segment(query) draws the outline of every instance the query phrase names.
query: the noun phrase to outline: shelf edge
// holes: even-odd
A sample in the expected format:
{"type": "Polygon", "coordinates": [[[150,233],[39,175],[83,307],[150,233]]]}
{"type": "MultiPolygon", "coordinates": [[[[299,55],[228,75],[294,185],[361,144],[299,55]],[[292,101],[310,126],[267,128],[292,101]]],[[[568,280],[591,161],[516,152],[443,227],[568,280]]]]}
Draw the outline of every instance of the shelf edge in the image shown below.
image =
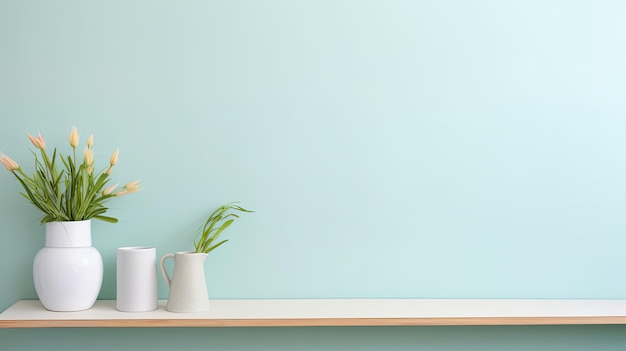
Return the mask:
{"type": "Polygon", "coordinates": [[[440,318],[315,318],[293,319],[118,319],[94,320],[0,320],[0,328],[94,328],[159,327],[315,327],[326,326],[330,327],[347,326],[474,326],[527,325],[621,325],[626,324],[626,317],[604,316],[606,317],[462,317],[440,318]]]}

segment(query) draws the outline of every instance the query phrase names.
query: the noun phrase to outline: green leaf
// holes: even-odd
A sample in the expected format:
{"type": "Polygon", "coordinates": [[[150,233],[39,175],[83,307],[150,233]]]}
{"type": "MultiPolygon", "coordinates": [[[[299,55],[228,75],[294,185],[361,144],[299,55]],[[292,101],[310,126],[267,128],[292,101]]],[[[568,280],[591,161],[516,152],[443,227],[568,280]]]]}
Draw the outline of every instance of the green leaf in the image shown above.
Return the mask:
{"type": "Polygon", "coordinates": [[[92,218],[97,219],[106,222],[113,223],[117,223],[118,221],[118,219],[112,217],[104,216],[95,216],[92,218]]]}

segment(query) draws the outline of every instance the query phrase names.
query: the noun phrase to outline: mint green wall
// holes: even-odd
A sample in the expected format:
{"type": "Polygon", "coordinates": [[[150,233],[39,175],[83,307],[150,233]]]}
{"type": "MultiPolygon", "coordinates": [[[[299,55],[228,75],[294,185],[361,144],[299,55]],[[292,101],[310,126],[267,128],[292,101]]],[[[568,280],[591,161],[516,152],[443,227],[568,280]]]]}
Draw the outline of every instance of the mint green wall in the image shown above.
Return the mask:
{"type": "MultiPolygon", "coordinates": [[[[223,298],[626,298],[625,262],[626,202],[626,5],[620,1],[68,1],[0,1],[0,149],[26,167],[32,164],[26,132],[41,131],[49,145],[64,147],[70,127],[77,126],[84,137],[95,134],[96,162],[102,166],[118,146],[121,151],[114,181],[142,180],[143,191],[110,203],[120,224],[94,223],[94,243],[105,259],[105,277],[100,299],[115,298],[115,248],[132,245],[156,246],[159,254],[190,249],[196,229],[216,206],[235,200],[258,212],[242,217],[227,233],[231,241],[210,256],[205,267],[211,297],[223,298]]],[[[86,341],[92,349],[109,350],[126,338],[130,349],[166,350],[172,348],[238,350],[394,349],[465,350],[621,350],[626,344],[626,328],[619,326],[539,327],[333,328],[192,329],[0,330],[0,348],[83,350],[86,341]]],[[[0,310],[17,300],[36,297],[31,279],[32,259],[44,241],[38,213],[20,197],[18,183],[2,169],[0,176],[0,220],[2,224],[0,252],[0,310]]],[[[158,293],[165,299],[168,291],[161,279],[158,293]]]]}

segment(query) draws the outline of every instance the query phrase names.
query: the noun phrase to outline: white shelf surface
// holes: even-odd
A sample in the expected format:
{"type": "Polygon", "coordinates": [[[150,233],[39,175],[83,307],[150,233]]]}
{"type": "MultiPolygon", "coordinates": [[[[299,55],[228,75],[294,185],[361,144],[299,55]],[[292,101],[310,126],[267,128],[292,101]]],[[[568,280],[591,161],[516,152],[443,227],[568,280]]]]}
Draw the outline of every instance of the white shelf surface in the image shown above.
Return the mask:
{"type": "Polygon", "coordinates": [[[99,300],[91,309],[77,312],[53,312],[45,310],[38,300],[20,300],[0,314],[0,328],[96,327],[227,327],[322,326],[392,326],[425,325],[547,325],[570,324],[626,324],[626,300],[610,300],[500,299],[261,299],[257,300],[211,300],[209,311],[197,313],[173,313],[165,310],[165,301],[159,301],[159,307],[156,311],[138,313],[120,312],[115,309],[115,300],[99,300]]]}

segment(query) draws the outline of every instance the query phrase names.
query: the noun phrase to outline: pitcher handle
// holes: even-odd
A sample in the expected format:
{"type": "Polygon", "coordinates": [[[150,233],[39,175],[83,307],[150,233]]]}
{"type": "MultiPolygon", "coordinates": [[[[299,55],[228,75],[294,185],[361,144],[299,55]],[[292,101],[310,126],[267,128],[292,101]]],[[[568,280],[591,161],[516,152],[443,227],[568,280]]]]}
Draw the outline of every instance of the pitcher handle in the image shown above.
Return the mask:
{"type": "Polygon", "coordinates": [[[160,261],[160,266],[162,275],[168,286],[169,287],[171,283],[171,278],[168,274],[165,268],[164,263],[166,259],[170,258],[175,261],[175,255],[171,253],[170,253],[163,255],[160,261]]]}

